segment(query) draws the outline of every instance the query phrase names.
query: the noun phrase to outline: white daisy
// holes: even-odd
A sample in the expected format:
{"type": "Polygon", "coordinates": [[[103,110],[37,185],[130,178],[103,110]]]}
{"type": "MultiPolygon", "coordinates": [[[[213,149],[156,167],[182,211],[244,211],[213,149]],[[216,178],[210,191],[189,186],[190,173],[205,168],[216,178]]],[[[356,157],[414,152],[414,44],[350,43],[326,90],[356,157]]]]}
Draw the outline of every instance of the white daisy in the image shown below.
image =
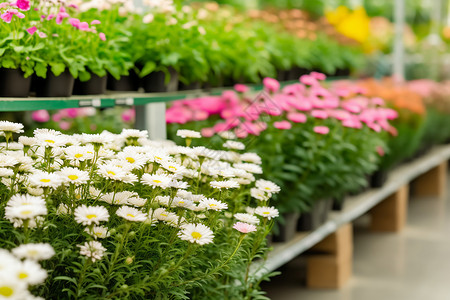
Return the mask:
{"type": "Polygon", "coordinates": [[[234,150],[243,150],[245,149],[245,145],[243,143],[235,141],[229,141],[231,140],[227,141],[223,144],[223,147],[234,150]]]}
{"type": "Polygon", "coordinates": [[[144,222],[147,218],[148,217],[146,214],[135,208],[127,206],[121,206],[116,212],[117,215],[129,221],[140,222],[144,222]]]}
{"type": "Polygon", "coordinates": [[[12,253],[19,259],[28,259],[36,261],[45,260],[50,259],[55,253],[54,249],[50,244],[42,243],[38,243],[34,244],[23,244],[16,248],[12,249],[12,253]]]}
{"type": "Polygon", "coordinates": [[[227,204],[212,198],[208,198],[201,200],[198,206],[200,208],[204,208],[208,210],[220,211],[224,210],[228,208],[228,206],[227,204]]]}
{"type": "Polygon", "coordinates": [[[260,179],[256,181],[255,186],[260,189],[270,193],[277,193],[280,191],[280,187],[271,181],[260,179]]]}
{"type": "Polygon", "coordinates": [[[17,269],[20,265],[21,261],[14,256],[8,251],[3,249],[0,249],[0,274],[6,274],[10,271],[17,269]]]}
{"type": "Polygon", "coordinates": [[[98,260],[102,259],[106,250],[107,250],[100,242],[96,241],[89,241],[91,242],[86,242],[82,245],[78,245],[79,248],[80,246],[80,254],[85,256],[89,258],[94,262],[98,260]]]}
{"type": "Polygon", "coordinates": [[[126,173],[123,169],[110,164],[103,164],[105,165],[100,165],[97,171],[102,177],[113,180],[122,181],[124,176],[126,175],[126,173]]]}
{"type": "Polygon", "coordinates": [[[163,208],[158,208],[153,211],[153,217],[160,221],[171,222],[178,219],[178,216],[174,213],[170,212],[163,208]]]}
{"type": "Polygon", "coordinates": [[[0,177],[9,177],[14,175],[14,171],[10,169],[6,168],[0,168],[0,177]]]}
{"type": "Polygon", "coordinates": [[[62,135],[48,134],[37,134],[39,135],[35,135],[36,141],[37,139],[37,144],[43,147],[51,147],[51,148],[64,146],[66,141],[64,137],[62,135]]]}
{"type": "Polygon", "coordinates": [[[129,205],[131,205],[137,207],[142,207],[147,203],[147,199],[146,199],[136,196],[137,197],[132,197],[128,198],[127,203],[129,205]]]}
{"type": "Polygon", "coordinates": [[[92,229],[86,228],[85,227],[85,232],[86,232],[92,236],[96,239],[100,238],[101,239],[106,238],[110,236],[110,232],[109,232],[107,227],[103,226],[93,226],[92,229]]]}
{"type": "Polygon", "coordinates": [[[236,163],[238,164],[234,164],[233,167],[244,170],[250,173],[257,174],[262,174],[263,172],[262,167],[256,164],[246,163],[236,163]]]}
{"type": "Polygon", "coordinates": [[[257,164],[262,164],[262,160],[260,156],[258,154],[249,152],[240,155],[240,159],[245,162],[257,164]]]}
{"type": "Polygon", "coordinates": [[[154,175],[146,173],[142,176],[141,181],[143,184],[148,185],[154,187],[159,187],[163,189],[166,189],[170,184],[172,180],[172,177],[167,175],[158,175],[154,174],[154,175]]]}
{"type": "Polygon", "coordinates": [[[251,224],[240,222],[238,222],[234,224],[233,228],[242,233],[248,233],[253,232],[257,230],[256,226],[251,224]]]}
{"type": "Polygon", "coordinates": [[[4,274],[0,273],[0,299],[11,299],[16,300],[27,299],[30,294],[27,287],[26,283],[20,280],[15,276],[11,276],[11,274],[7,273],[4,274]]]}
{"type": "Polygon", "coordinates": [[[107,193],[100,196],[99,200],[107,203],[113,205],[122,205],[127,204],[128,196],[128,195],[118,192],[120,193],[109,192],[111,193],[107,193]]]}
{"type": "Polygon", "coordinates": [[[33,137],[21,136],[18,138],[18,142],[25,146],[32,146],[37,144],[37,139],[33,137]]]}
{"type": "Polygon", "coordinates": [[[98,189],[92,186],[90,186],[89,189],[89,193],[91,197],[96,198],[100,196],[101,191],[98,189]]]}
{"type": "Polygon", "coordinates": [[[162,167],[168,171],[172,173],[178,174],[176,173],[182,173],[184,170],[186,168],[174,162],[170,161],[163,161],[161,164],[162,167]]]}
{"type": "Polygon", "coordinates": [[[277,209],[273,207],[257,207],[255,210],[255,214],[259,215],[265,218],[271,219],[279,216],[279,213],[277,209]]]}
{"type": "Polygon", "coordinates": [[[87,134],[83,133],[81,138],[82,142],[86,144],[89,143],[101,145],[113,142],[115,137],[114,135],[106,132],[102,132],[101,134],[87,134]]]}
{"type": "Polygon", "coordinates": [[[179,189],[183,189],[183,190],[188,188],[189,186],[187,182],[175,180],[173,180],[169,183],[169,187],[179,189]]]}
{"type": "Polygon", "coordinates": [[[237,138],[235,134],[233,132],[229,131],[225,131],[217,133],[221,138],[230,140],[235,139],[237,138]]]}
{"type": "Polygon", "coordinates": [[[36,205],[45,206],[46,204],[45,200],[41,197],[28,195],[29,194],[14,194],[10,199],[7,204],[9,206],[13,207],[17,206],[32,205],[36,205]]]}
{"type": "Polygon", "coordinates": [[[202,137],[200,132],[194,131],[192,130],[178,129],[176,135],[182,138],[200,138],[202,137]]]}
{"type": "Polygon", "coordinates": [[[101,206],[91,206],[89,207],[83,204],[75,209],[74,215],[77,223],[80,223],[86,226],[90,225],[94,223],[98,225],[99,225],[99,222],[106,221],[108,221],[109,217],[109,215],[108,211],[105,207],[101,206]]]}
{"type": "Polygon", "coordinates": [[[33,260],[24,260],[20,265],[15,271],[15,274],[18,279],[26,284],[31,285],[35,285],[43,283],[47,277],[47,272],[42,268],[40,264],[33,260]]]}
{"type": "Polygon", "coordinates": [[[205,225],[201,224],[202,223],[196,224],[188,223],[190,224],[185,224],[181,226],[181,229],[178,235],[181,240],[184,240],[201,245],[208,244],[213,242],[214,235],[211,229],[205,225]]]}
{"type": "Polygon", "coordinates": [[[252,197],[258,200],[262,201],[266,201],[271,198],[272,194],[263,190],[261,190],[257,188],[251,188],[250,191],[252,197]]]}
{"type": "Polygon", "coordinates": [[[128,129],[123,129],[120,135],[122,138],[126,139],[130,138],[135,139],[148,139],[149,135],[147,130],[128,129]]]}
{"type": "Polygon", "coordinates": [[[175,197],[172,202],[172,206],[174,207],[178,207],[190,209],[190,207],[194,205],[195,204],[191,201],[183,198],[177,197],[175,197]]]}
{"type": "Polygon", "coordinates": [[[5,218],[10,219],[8,220],[15,219],[23,219],[21,220],[33,219],[38,216],[46,215],[47,213],[47,209],[45,206],[32,204],[27,204],[29,205],[13,206],[9,206],[5,207],[5,218]]]}
{"type": "Polygon", "coordinates": [[[214,188],[219,189],[225,188],[226,189],[235,188],[239,188],[239,184],[236,182],[231,180],[227,180],[225,181],[212,181],[210,182],[210,186],[214,188]]]}
{"type": "Polygon", "coordinates": [[[8,155],[2,154],[0,154],[0,167],[13,167],[18,164],[19,164],[19,161],[14,157],[8,155]]]}
{"type": "Polygon", "coordinates": [[[58,174],[54,173],[50,173],[41,171],[37,171],[37,172],[29,176],[29,180],[32,185],[39,187],[45,187],[56,188],[61,185],[62,181],[61,177],[58,174]]]}
{"type": "Polygon", "coordinates": [[[44,190],[41,188],[36,188],[29,186],[27,186],[27,191],[30,195],[37,196],[42,196],[44,194],[44,190]]]}
{"type": "Polygon", "coordinates": [[[69,160],[78,162],[79,161],[91,160],[94,156],[94,151],[93,147],[85,146],[70,146],[64,149],[66,156],[69,160]]]}
{"type": "Polygon", "coordinates": [[[170,196],[163,196],[159,195],[155,197],[155,201],[159,204],[163,206],[168,207],[170,202],[170,196]]]}
{"type": "Polygon", "coordinates": [[[0,131],[4,132],[19,133],[25,132],[23,130],[24,126],[23,124],[11,122],[9,121],[0,121],[0,131]]]}
{"type": "Polygon", "coordinates": [[[130,151],[126,151],[128,152],[121,152],[117,154],[118,158],[125,161],[129,163],[133,170],[134,169],[140,168],[143,166],[147,163],[148,159],[145,155],[138,153],[130,151]]]}
{"type": "Polygon", "coordinates": [[[67,215],[69,212],[69,208],[66,204],[60,203],[57,209],[56,214],[59,215],[67,215]]]}
{"type": "Polygon", "coordinates": [[[259,224],[259,219],[255,216],[253,214],[243,213],[237,213],[233,216],[238,220],[247,223],[251,224],[255,224],[255,225],[259,224]]]}
{"type": "Polygon", "coordinates": [[[33,133],[36,137],[36,135],[45,134],[59,135],[63,134],[59,131],[51,129],[43,128],[38,128],[33,131],[33,133]]]}
{"type": "Polygon", "coordinates": [[[63,167],[58,173],[58,174],[65,183],[70,183],[76,185],[86,184],[89,180],[89,173],[85,171],[82,171],[76,168],[68,167],[63,167]]]}

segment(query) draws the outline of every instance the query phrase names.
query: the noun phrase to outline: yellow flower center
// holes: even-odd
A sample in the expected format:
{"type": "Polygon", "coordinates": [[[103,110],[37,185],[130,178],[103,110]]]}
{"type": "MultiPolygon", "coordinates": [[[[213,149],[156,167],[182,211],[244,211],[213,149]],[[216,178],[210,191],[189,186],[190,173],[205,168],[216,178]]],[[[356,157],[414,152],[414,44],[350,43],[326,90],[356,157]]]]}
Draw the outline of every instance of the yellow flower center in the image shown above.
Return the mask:
{"type": "Polygon", "coordinates": [[[90,214],[86,216],[89,220],[90,219],[97,218],[97,215],[95,214],[90,214]]]}
{"type": "Polygon", "coordinates": [[[168,168],[176,171],[177,169],[177,168],[173,166],[169,166],[168,168]]]}
{"type": "Polygon", "coordinates": [[[158,156],[156,156],[154,157],[158,160],[162,160],[162,158],[158,156]]]}
{"type": "Polygon", "coordinates": [[[265,190],[270,190],[270,188],[269,187],[265,187],[265,190]]]}
{"type": "Polygon", "coordinates": [[[112,175],[116,175],[115,172],[111,171],[107,171],[107,174],[112,175]]]}
{"type": "Polygon", "coordinates": [[[269,215],[270,213],[271,212],[266,212],[268,211],[262,213],[265,215],[269,215]]]}
{"type": "Polygon", "coordinates": [[[24,279],[29,277],[27,273],[21,272],[18,277],[20,278],[18,279],[24,279]]]}
{"type": "Polygon", "coordinates": [[[44,178],[39,180],[42,181],[40,182],[47,183],[51,181],[52,180],[44,178]]]}
{"type": "Polygon", "coordinates": [[[135,218],[135,215],[134,215],[130,213],[126,215],[129,217],[134,218],[135,218]]]}
{"type": "Polygon", "coordinates": [[[32,213],[32,211],[30,210],[25,210],[27,211],[22,211],[21,214],[24,215],[28,215],[32,213]]]}
{"type": "Polygon", "coordinates": [[[95,235],[99,237],[103,236],[102,235],[102,233],[100,232],[95,232],[95,235]]]}
{"type": "Polygon", "coordinates": [[[164,217],[167,217],[168,215],[164,213],[159,214],[164,217]]]}
{"type": "Polygon", "coordinates": [[[75,197],[77,200],[81,199],[81,195],[80,194],[76,194],[75,197]]]}
{"type": "Polygon", "coordinates": [[[77,175],[70,175],[67,177],[71,180],[75,180],[79,178],[77,175]]]}
{"type": "Polygon", "coordinates": [[[203,236],[199,233],[197,232],[192,232],[191,235],[193,238],[197,240],[201,238],[203,236]]]}
{"type": "Polygon", "coordinates": [[[177,202],[180,204],[184,204],[186,202],[182,201],[177,202]]]}
{"type": "Polygon", "coordinates": [[[162,181],[155,179],[152,181],[155,183],[161,183],[162,181]]]}
{"type": "Polygon", "coordinates": [[[54,144],[56,142],[53,140],[48,140],[50,139],[44,141],[48,143],[54,144]]]}
{"type": "Polygon", "coordinates": [[[38,255],[39,254],[37,250],[29,250],[28,253],[28,255],[33,257],[34,256],[38,255]]]}
{"type": "Polygon", "coordinates": [[[82,155],[84,154],[79,153],[75,154],[75,156],[76,158],[80,158],[84,156],[82,155]]]}
{"type": "Polygon", "coordinates": [[[91,151],[87,151],[88,154],[93,154],[93,152],[91,151]]]}
{"type": "Polygon", "coordinates": [[[126,160],[130,163],[134,163],[135,161],[135,159],[131,157],[127,157],[126,160]]]}
{"type": "Polygon", "coordinates": [[[217,205],[213,203],[208,205],[211,207],[216,207],[217,205]]]}
{"type": "Polygon", "coordinates": [[[14,291],[11,287],[5,286],[0,286],[0,295],[5,297],[9,297],[13,295],[14,291]]]}

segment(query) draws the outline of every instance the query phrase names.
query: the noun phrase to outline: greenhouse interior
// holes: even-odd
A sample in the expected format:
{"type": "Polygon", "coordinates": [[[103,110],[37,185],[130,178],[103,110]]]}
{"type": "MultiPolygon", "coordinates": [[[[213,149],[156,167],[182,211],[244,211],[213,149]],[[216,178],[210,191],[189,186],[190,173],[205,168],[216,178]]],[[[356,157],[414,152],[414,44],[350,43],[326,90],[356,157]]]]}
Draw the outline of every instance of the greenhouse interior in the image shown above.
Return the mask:
{"type": "Polygon", "coordinates": [[[449,270],[450,222],[448,163],[450,159],[450,53],[450,1],[438,0],[84,0],[1,0],[0,6],[0,300],[66,299],[245,300],[450,300],[449,270]]]}

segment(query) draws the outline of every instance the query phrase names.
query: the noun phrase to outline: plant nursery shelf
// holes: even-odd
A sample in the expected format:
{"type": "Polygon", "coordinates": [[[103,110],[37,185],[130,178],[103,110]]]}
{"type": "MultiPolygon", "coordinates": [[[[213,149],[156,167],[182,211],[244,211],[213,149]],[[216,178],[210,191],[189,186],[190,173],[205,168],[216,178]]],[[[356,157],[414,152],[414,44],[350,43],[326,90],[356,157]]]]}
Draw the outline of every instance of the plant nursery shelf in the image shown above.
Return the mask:
{"type": "Polygon", "coordinates": [[[425,155],[409,163],[402,165],[391,172],[385,184],[381,188],[373,189],[359,195],[350,197],[346,199],[343,211],[330,213],[328,221],[314,231],[310,232],[299,233],[291,240],[285,243],[274,243],[274,249],[268,255],[267,259],[255,262],[252,266],[251,272],[258,278],[275,270],[295,258],[295,257],[309,249],[335,231],[341,226],[352,221],[366,213],[376,205],[395,192],[401,187],[417,177],[438,166],[450,158],[450,145],[444,145],[435,147],[425,155]]]}

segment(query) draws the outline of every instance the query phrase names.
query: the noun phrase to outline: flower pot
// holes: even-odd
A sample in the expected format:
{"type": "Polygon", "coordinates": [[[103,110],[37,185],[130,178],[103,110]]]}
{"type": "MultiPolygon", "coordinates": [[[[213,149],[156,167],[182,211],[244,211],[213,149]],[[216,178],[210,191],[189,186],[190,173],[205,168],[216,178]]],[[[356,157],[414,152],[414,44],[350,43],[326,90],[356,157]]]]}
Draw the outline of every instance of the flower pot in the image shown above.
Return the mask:
{"type": "Polygon", "coordinates": [[[47,78],[34,77],[36,90],[36,96],[41,97],[68,97],[72,95],[73,88],[74,84],[74,79],[68,70],[66,70],[58,76],[56,76],[51,72],[47,72],[47,78]]]}
{"type": "Polygon", "coordinates": [[[373,188],[379,188],[383,186],[386,181],[388,176],[388,172],[385,170],[378,170],[371,175],[370,180],[370,186],[373,188]]]}
{"type": "Polygon", "coordinates": [[[0,97],[28,97],[30,89],[31,80],[31,76],[27,78],[24,77],[24,73],[19,69],[14,69],[0,68],[0,97]]]}
{"type": "Polygon", "coordinates": [[[312,207],[310,211],[302,214],[298,221],[297,226],[297,231],[313,231],[326,222],[328,218],[328,214],[331,210],[332,204],[332,199],[327,199],[321,200],[315,202],[312,207]]]}
{"type": "Polygon", "coordinates": [[[287,72],[285,79],[288,80],[298,80],[302,75],[309,74],[311,71],[305,68],[296,67],[292,67],[292,69],[291,70],[287,72]]]}
{"type": "Polygon", "coordinates": [[[342,211],[344,207],[345,199],[347,198],[343,197],[339,197],[341,198],[333,198],[332,205],[332,210],[335,211],[342,211]]]}
{"type": "Polygon", "coordinates": [[[179,91],[188,90],[196,90],[201,89],[201,83],[198,81],[189,84],[185,84],[180,81],[178,85],[178,89],[179,91]]]}
{"type": "Polygon", "coordinates": [[[283,214],[284,224],[279,224],[279,230],[278,234],[274,234],[273,239],[274,242],[286,242],[294,238],[294,237],[296,233],[296,228],[298,220],[300,216],[300,213],[285,213],[283,214]]]}
{"type": "Polygon", "coordinates": [[[141,85],[140,80],[140,79],[136,73],[132,70],[131,69],[128,76],[121,76],[119,80],[115,79],[114,77],[109,74],[108,73],[107,85],[107,89],[113,91],[137,91],[141,85]]]}
{"type": "Polygon", "coordinates": [[[83,82],[78,79],[75,82],[73,93],[75,95],[98,95],[103,94],[106,92],[107,80],[107,76],[105,76],[101,77],[95,74],[92,74],[90,79],[87,81],[83,82]]]}
{"type": "Polygon", "coordinates": [[[166,74],[162,71],[152,72],[152,73],[142,78],[142,84],[144,89],[146,93],[159,92],[172,92],[177,91],[178,85],[178,73],[173,68],[169,68],[170,80],[168,84],[165,83],[166,74]]]}

